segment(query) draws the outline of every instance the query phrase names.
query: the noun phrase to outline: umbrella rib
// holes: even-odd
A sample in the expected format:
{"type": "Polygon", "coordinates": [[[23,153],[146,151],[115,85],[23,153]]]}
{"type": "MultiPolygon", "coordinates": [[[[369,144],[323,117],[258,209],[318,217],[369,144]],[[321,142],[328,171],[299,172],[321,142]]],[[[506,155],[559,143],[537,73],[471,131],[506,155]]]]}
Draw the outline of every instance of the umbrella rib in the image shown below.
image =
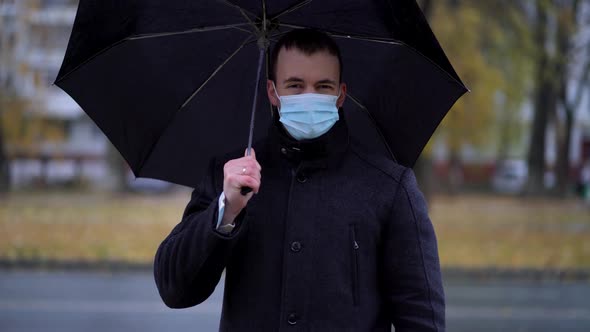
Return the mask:
{"type": "Polygon", "coordinates": [[[226,0],[217,0],[231,7],[233,7],[240,11],[242,15],[255,30],[258,34],[259,33],[259,29],[251,18],[250,15],[254,17],[258,17],[257,16],[243,8],[236,4],[230,1],[226,0]]]}
{"type": "Polygon", "coordinates": [[[247,10],[232,2],[228,0],[217,0],[217,1],[225,4],[231,7],[233,7],[241,11],[243,15],[244,14],[249,15],[253,17],[257,17],[257,15],[256,15],[250,11],[247,10]]]}
{"type": "Polygon", "coordinates": [[[452,75],[443,68],[437,63],[413,47],[403,42],[397,40],[391,39],[370,37],[349,35],[327,32],[330,36],[338,38],[357,40],[372,42],[390,45],[394,45],[403,46],[414,52],[420,56],[425,59],[441,71],[460,86],[469,91],[470,91],[462,82],[458,80],[452,75]]]}
{"type": "MultiPolygon", "coordinates": [[[[452,80],[467,91],[471,91],[463,83],[448,72],[437,63],[432,60],[413,47],[403,42],[394,39],[380,38],[376,37],[358,36],[344,34],[327,31],[323,31],[333,37],[347,39],[359,40],[384,44],[393,45],[397,45],[406,47],[421,56],[432,64],[445,74],[452,80]]],[[[292,24],[284,23],[277,24],[280,26],[295,29],[310,28],[312,27],[301,26],[292,24]]]]}
{"type": "Polygon", "coordinates": [[[152,38],[171,36],[177,35],[188,34],[198,32],[205,32],[222,30],[231,29],[235,29],[248,32],[251,32],[240,27],[249,25],[249,23],[239,23],[237,24],[230,24],[226,25],[214,26],[200,28],[196,28],[182,31],[161,33],[147,34],[138,35],[126,38],[125,40],[136,40],[152,38]]]}
{"type": "Polygon", "coordinates": [[[266,20],[267,16],[266,7],[266,1],[264,0],[262,0],[262,13],[263,17],[262,18],[262,23],[263,31],[265,34],[267,30],[266,23],[267,23],[266,20]]]}
{"type": "MultiPolygon", "coordinates": [[[[244,32],[249,33],[250,33],[251,35],[252,31],[239,27],[234,27],[234,29],[244,32]]],[[[247,25],[249,25],[248,23],[247,25]]]]}
{"type": "MultiPolygon", "coordinates": [[[[395,45],[407,45],[395,39],[382,38],[365,36],[356,35],[352,35],[334,32],[328,31],[323,31],[333,37],[339,38],[350,39],[365,41],[381,43],[395,45]]],[[[279,23],[279,26],[295,29],[308,29],[312,27],[296,25],[287,23],[279,23]]]]}
{"type": "Polygon", "coordinates": [[[214,31],[228,29],[235,29],[246,32],[251,33],[250,31],[238,28],[242,26],[249,25],[248,23],[237,23],[239,24],[234,24],[215,26],[199,28],[176,32],[164,33],[140,35],[127,37],[120,40],[107,47],[96,53],[75,67],[53,83],[54,85],[62,81],[71,74],[100,55],[103,54],[121,44],[125,42],[140,39],[160,37],[165,34],[169,36],[172,35],[177,35],[198,32],[214,31]]]}
{"type": "MultiPolygon", "coordinates": [[[[253,36],[249,36],[249,37],[245,39],[239,47],[221,64],[216,69],[207,79],[206,81],[201,84],[198,88],[184,103],[177,111],[177,112],[187,105],[190,101],[224,66],[245,46],[252,37],[253,36]]],[[[164,133],[160,133],[159,137],[154,141],[150,147],[149,152],[145,156],[140,164],[137,174],[139,173],[153,152],[157,143],[160,139],[164,133]]],[[[171,120],[168,121],[171,122],[171,120]]]]}
{"type": "Polygon", "coordinates": [[[306,26],[302,26],[293,24],[285,23],[278,23],[279,26],[295,29],[311,29],[311,27],[306,26]]]}
{"type": "Polygon", "coordinates": [[[269,38],[273,38],[281,36],[286,34],[289,32],[277,32],[277,33],[270,35],[269,38]]]}
{"type": "Polygon", "coordinates": [[[182,105],[179,109],[179,111],[183,109],[205,86],[210,80],[214,78],[217,73],[232,59],[239,51],[253,39],[252,36],[247,37],[242,43],[227,59],[218,66],[204,82],[200,85],[182,105]]]}
{"type": "Polygon", "coordinates": [[[394,45],[405,45],[405,44],[399,41],[392,39],[385,39],[370,37],[361,36],[347,35],[334,33],[330,33],[328,32],[329,35],[336,38],[350,39],[364,41],[379,43],[394,45]]]}
{"type": "Polygon", "coordinates": [[[397,162],[397,160],[394,155],[382,132],[378,126],[376,121],[372,114],[369,111],[359,100],[350,94],[348,92],[347,97],[351,100],[365,112],[368,116],[380,137],[386,148],[392,159],[396,162],[397,162]]]}
{"type": "Polygon", "coordinates": [[[312,2],[312,0],[304,0],[280,12],[271,18],[271,20],[274,20],[284,15],[299,9],[312,2]]]}

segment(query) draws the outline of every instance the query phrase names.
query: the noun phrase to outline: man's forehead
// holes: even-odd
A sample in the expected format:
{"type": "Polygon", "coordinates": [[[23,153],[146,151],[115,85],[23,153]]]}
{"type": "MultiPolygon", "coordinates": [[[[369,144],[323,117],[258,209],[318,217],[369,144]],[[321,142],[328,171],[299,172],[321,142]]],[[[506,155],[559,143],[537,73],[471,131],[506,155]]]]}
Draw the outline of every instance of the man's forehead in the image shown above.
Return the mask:
{"type": "Polygon", "coordinates": [[[319,51],[312,54],[306,54],[302,51],[294,47],[288,49],[284,48],[279,51],[277,62],[277,79],[282,80],[286,80],[290,78],[298,78],[304,80],[333,80],[337,81],[339,78],[339,63],[338,58],[327,51],[319,51]]]}

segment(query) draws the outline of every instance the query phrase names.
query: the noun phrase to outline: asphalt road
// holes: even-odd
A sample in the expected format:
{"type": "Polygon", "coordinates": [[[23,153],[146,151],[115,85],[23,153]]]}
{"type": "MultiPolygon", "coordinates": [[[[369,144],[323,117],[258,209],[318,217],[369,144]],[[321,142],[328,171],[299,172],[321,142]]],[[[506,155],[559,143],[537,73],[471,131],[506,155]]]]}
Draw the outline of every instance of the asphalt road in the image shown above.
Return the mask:
{"type": "MultiPolygon", "coordinates": [[[[0,332],[41,331],[147,331],[195,331],[202,332],[217,331],[223,291],[221,282],[212,296],[204,303],[194,308],[178,310],[169,309],[160,301],[151,273],[125,273],[0,271],[0,332]]],[[[447,331],[590,331],[590,283],[553,283],[493,282],[454,280],[446,280],[447,308],[447,331]]]]}

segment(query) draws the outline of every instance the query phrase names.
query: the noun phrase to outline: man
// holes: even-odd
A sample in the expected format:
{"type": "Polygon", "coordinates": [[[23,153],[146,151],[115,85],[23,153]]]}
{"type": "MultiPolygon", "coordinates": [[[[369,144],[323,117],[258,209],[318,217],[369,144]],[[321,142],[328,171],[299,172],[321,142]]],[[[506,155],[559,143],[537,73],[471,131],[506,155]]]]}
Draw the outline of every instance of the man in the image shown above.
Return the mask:
{"type": "Polygon", "coordinates": [[[156,284],[163,300],[170,308],[183,308],[196,305],[206,300],[219,282],[222,272],[226,268],[224,295],[220,331],[390,331],[392,323],[397,331],[444,331],[444,299],[435,234],[412,170],[384,158],[365,153],[349,136],[341,108],[346,97],[346,85],[341,81],[342,63],[337,45],[325,34],[311,30],[294,30],[280,39],[272,52],[272,77],[267,83],[267,93],[276,113],[267,138],[255,145],[256,155],[241,157],[237,153],[213,160],[203,183],[193,193],[181,221],[161,244],[156,254],[154,269],[156,284]],[[241,187],[250,187],[254,191],[244,196],[240,193],[241,187]]]}

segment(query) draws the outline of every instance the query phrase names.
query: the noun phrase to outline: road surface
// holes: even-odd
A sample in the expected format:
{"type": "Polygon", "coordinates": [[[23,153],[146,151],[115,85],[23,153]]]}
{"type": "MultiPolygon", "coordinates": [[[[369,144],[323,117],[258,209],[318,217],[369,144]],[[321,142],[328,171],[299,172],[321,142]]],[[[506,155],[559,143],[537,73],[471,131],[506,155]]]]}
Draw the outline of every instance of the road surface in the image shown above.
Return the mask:
{"type": "MultiPolygon", "coordinates": [[[[0,332],[50,331],[86,331],[186,331],[209,332],[217,331],[223,292],[223,280],[218,286],[213,295],[205,302],[194,308],[178,310],[169,309],[159,299],[152,275],[148,272],[111,273],[85,272],[0,271],[0,332]]],[[[447,330],[451,332],[477,331],[590,331],[590,283],[551,283],[495,282],[447,280],[445,290],[447,297],[447,330]]]]}

